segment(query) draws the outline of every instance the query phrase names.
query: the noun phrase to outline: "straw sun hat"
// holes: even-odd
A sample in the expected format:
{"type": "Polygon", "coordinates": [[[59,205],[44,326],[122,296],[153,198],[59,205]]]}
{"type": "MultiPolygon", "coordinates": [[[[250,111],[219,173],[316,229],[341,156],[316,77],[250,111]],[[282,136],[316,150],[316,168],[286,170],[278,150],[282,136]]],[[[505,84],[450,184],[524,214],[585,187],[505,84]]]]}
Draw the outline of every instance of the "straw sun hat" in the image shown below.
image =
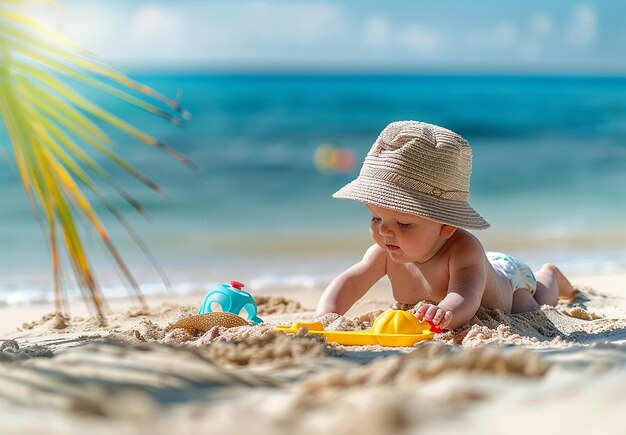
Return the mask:
{"type": "Polygon", "coordinates": [[[334,194],[334,198],[355,200],[376,206],[416,215],[441,223],[469,229],[486,229],[491,225],[467,203],[472,162],[472,154],[468,142],[456,133],[441,127],[416,121],[398,121],[390,124],[382,131],[365,158],[359,176],[334,194]]]}

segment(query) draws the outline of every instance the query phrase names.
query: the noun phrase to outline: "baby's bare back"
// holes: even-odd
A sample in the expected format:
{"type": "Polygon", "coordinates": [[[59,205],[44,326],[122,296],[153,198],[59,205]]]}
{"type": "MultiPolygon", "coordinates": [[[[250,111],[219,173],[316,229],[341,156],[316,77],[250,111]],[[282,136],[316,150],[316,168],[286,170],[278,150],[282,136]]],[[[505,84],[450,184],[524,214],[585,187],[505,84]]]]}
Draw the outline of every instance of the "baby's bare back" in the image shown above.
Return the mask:
{"type": "Polygon", "coordinates": [[[513,292],[509,281],[502,275],[495,271],[487,259],[483,248],[473,235],[463,230],[459,229],[436,255],[424,263],[398,263],[387,257],[386,273],[391,283],[394,298],[397,302],[405,304],[415,304],[423,300],[436,304],[443,300],[449,290],[450,274],[449,264],[452,257],[456,255],[471,256],[485,268],[486,282],[480,305],[490,308],[500,309],[508,313],[511,309],[513,292]],[[468,243],[462,243],[463,238],[472,237],[477,243],[470,244],[477,248],[467,250],[468,243]]]}

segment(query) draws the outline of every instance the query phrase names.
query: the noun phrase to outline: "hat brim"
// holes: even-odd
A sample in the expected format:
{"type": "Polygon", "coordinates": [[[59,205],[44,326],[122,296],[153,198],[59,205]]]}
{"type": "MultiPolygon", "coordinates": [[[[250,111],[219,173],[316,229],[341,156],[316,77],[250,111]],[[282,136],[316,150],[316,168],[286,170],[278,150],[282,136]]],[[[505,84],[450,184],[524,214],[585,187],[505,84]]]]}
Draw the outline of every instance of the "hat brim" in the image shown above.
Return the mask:
{"type": "Polygon", "coordinates": [[[364,179],[359,177],[333,194],[332,198],[354,200],[380,207],[420,216],[437,222],[467,229],[480,230],[489,228],[490,224],[465,201],[458,201],[445,199],[410,190],[381,180],[370,178],[364,179]]]}

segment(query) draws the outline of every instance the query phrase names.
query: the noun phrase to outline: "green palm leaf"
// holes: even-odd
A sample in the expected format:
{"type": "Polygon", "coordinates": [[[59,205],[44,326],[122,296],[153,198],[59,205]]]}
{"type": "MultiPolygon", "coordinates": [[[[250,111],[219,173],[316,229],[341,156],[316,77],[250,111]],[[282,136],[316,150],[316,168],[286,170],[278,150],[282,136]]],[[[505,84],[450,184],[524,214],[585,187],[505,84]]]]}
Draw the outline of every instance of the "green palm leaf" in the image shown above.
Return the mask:
{"type": "MultiPolygon", "coordinates": [[[[61,281],[61,252],[65,252],[80,288],[92,303],[103,321],[103,298],[77,227],[77,220],[81,220],[94,231],[111,255],[145,307],[145,303],[137,283],[83,190],[89,191],[124,226],[158,269],[158,264],[129,224],[100,190],[97,180],[110,185],[139,212],[144,213],[143,207],[129,194],[91,157],[85,148],[91,148],[155,191],[160,188],[110,149],[111,140],[93,119],[115,128],[144,143],[162,150],[188,166],[194,167],[188,159],[151,136],[86,98],[69,86],[68,77],[178,125],[189,119],[189,114],[176,102],[116,71],[66,38],[21,12],[19,0],[0,0],[0,116],[8,134],[10,144],[2,144],[14,157],[20,177],[32,208],[48,234],[54,275],[54,288],[57,313],[61,312],[63,296],[61,281]]],[[[166,277],[159,268],[164,282],[169,285],[166,277]]]]}

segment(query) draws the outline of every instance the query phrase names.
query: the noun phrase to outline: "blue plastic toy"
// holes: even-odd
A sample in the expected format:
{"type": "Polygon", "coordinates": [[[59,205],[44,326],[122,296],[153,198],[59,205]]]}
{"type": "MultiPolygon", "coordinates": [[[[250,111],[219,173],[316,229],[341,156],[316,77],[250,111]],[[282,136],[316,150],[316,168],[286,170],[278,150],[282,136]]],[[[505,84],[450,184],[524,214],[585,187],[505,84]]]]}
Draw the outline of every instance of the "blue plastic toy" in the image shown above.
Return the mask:
{"type": "Polygon", "coordinates": [[[249,314],[247,320],[251,322],[255,325],[264,321],[257,316],[257,306],[255,301],[251,294],[242,290],[245,284],[235,281],[230,281],[230,285],[222,284],[214,288],[206,295],[202,304],[199,310],[199,314],[204,314],[213,311],[210,304],[217,303],[220,305],[223,312],[227,312],[239,315],[242,310],[246,311],[249,314]]]}

